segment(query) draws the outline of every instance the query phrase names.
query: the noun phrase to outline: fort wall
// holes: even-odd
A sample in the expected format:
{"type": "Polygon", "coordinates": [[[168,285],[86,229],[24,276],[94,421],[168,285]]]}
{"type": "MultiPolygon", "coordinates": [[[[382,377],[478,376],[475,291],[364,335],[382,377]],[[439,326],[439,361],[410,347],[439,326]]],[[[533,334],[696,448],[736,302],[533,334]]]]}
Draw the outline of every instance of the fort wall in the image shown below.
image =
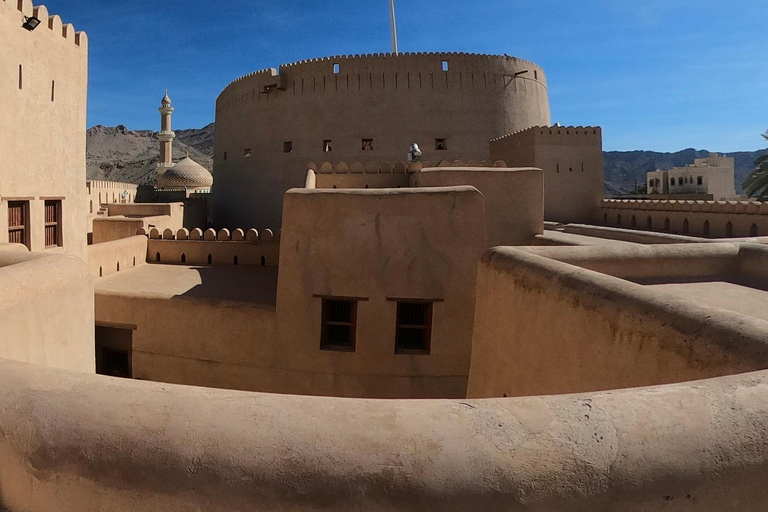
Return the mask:
{"type": "Polygon", "coordinates": [[[675,295],[656,292],[624,279],[666,276],[678,278],[688,276],[718,278],[739,272],[739,246],[735,244],[708,244],[704,246],[691,245],[646,247],[636,246],[616,248],[595,247],[518,249],[494,248],[486,253],[479,268],[475,323],[468,391],[468,397],[493,397],[567,393],[654,385],[707,378],[768,368],[768,351],[765,341],[768,330],[765,321],[728,311],[699,305],[675,295]],[[563,259],[567,264],[549,257],[563,259]]]}
{"type": "Polygon", "coordinates": [[[161,240],[159,231],[155,229],[151,231],[147,251],[147,261],[151,263],[159,263],[167,265],[236,265],[278,267],[280,252],[280,230],[274,235],[270,229],[259,231],[251,229],[246,232],[238,228],[231,232],[227,229],[222,229],[215,233],[211,228],[205,232],[197,228],[191,233],[185,229],[181,229],[174,233],[169,229],[164,230],[161,240]]]}
{"type": "Polygon", "coordinates": [[[509,167],[534,167],[544,169],[545,219],[551,221],[581,223],[590,222],[594,217],[604,196],[604,178],[601,128],[592,126],[550,126],[536,126],[491,140],[490,145],[490,160],[504,160],[509,167]]]}
{"type": "Polygon", "coordinates": [[[22,235],[31,251],[66,252],[85,258],[86,230],[85,151],[88,42],[84,32],[76,32],[71,24],[64,24],[59,16],[49,14],[45,6],[33,6],[29,0],[0,0],[0,134],[0,153],[3,157],[0,190],[0,241],[9,241],[9,223],[19,224],[17,217],[22,216],[25,229],[22,235]],[[51,212],[46,219],[46,201],[54,205],[60,229],[54,242],[46,238],[46,224],[51,222],[51,212]],[[34,16],[42,21],[33,32],[23,27],[24,16],[34,16]]]}
{"type": "Polygon", "coordinates": [[[94,330],[93,281],[89,275],[86,264],[80,259],[71,255],[58,255],[31,253],[20,244],[0,246],[0,330],[0,359],[12,360],[80,372],[94,373],[94,330]]]}
{"type": "Polygon", "coordinates": [[[224,225],[280,225],[283,196],[288,189],[303,186],[307,161],[337,160],[364,163],[403,160],[411,143],[420,143],[425,160],[487,159],[489,139],[534,125],[548,124],[550,118],[546,78],[542,69],[535,64],[511,57],[449,53],[407,54],[398,55],[375,55],[328,58],[301,62],[250,74],[231,83],[218,97],[216,109],[217,131],[214,156],[216,187],[214,195],[214,217],[224,225]]]}
{"type": "Polygon", "coordinates": [[[485,400],[378,401],[255,394],[84,375],[0,360],[0,481],[4,481],[3,503],[8,509],[44,512],[97,512],[106,507],[115,512],[195,509],[234,512],[287,509],[303,512],[330,510],[429,512],[467,510],[523,510],[537,503],[551,512],[582,512],[613,509],[719,512],[737,505],[744,512],[761,512],[768,499],[768,447],[766,443],[768,376],[761,372],[669,386],[584,394],[485,400]]]}
{"type": "Polygon", "coordinates": [[[756,237],[768,235],[768,204],[754,201],[648,200],[629,200],[605,199],[602,203],[599,216],[595,223],[608,226],[623,227],[715,238],[729,238],[756,237]]]}
{"type": "Polygon", "coordinates": [[[108,242],[92,245],[87,248],[88,260],[91,276],[95,279],[107,276],[146,264],[147,260],[147,239],[143,236],[133,236],[108,242]]]}

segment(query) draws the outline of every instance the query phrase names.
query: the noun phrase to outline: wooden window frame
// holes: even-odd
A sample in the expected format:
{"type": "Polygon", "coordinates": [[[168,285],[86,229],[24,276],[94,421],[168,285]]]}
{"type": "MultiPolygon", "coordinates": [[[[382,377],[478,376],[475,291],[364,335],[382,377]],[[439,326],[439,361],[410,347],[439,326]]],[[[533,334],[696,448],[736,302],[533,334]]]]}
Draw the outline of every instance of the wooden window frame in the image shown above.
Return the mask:
{"type": "Polygon", "coordinates": [[[48,199],[44,201],[44,222],[45,248],[63,247],[62,216],[63,202],[59,199],[48,199]],[[47,232],[50,227],[55,228],[55,239],[53,244],[49,244],[47,232]],[[55,214],[54,220],[48,220],[47,210],[49,206],[53,206],[55,214]]]}
{"type": "Polygon", "coordinates": [[[343,297],[322,297],[321,330],[320,349],[323,351],[348,352],[352,353],[356,352],[356,340],[357,322],[358,300],[353,298],[343,297]],[[330,312],[331,304],[336,302],[349,304],[351,309],[349,322],[344,322],[333,320],[328,320],[330,312]],[[340,326],[349,328],[349,344],[338,344],[329,340],[329,336],[326,326],[340,326]]]}
{"type": "Polygon", "coordinates": [[[396,302],[396,325],[395,348],[395,354],[400,355],[430,355],[434,313],[434,303],[439,301],[433,300],[403,299],[398,299],[396,302]],[[425,313],[425,322],[423,325],[409,324],[400,324],[400,309],[402,305],[416,305],[428,307],[425,313]],[[401,329],[405,329],[412,330],[417,329],[425,331],[423,348],[418,349],[404,348],[400,348],[401,329]]]}
{"type": "Polygon", "coordinates": [[[31,236],[29,220],[30,220],[30,200],[8,200],[8,243],[21,243],[31,250],[31,236]],[[11,226],[11,216],[10,211],[12,207],[17,207],[21,206],[22,218],[23,224],[11,226]],[[16,242],[11,240],[11,232],[22,232],[22,242],[16,242]]]}

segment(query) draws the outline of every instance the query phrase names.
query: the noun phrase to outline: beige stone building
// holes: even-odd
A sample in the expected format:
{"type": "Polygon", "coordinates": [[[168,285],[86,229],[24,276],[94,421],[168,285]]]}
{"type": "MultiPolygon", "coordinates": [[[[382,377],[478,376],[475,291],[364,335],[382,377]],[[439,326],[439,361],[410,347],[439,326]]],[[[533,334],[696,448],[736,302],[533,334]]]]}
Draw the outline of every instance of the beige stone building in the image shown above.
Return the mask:
{"type": "Polygon", "coordinates": [[[667,171],[654,171],[647,173],[648,193],[653,196],[658,195],[671,196],[665,199],[681,198],[686,199],[713,199],[717,201],[736,199],[735,182],[734,158],[713,154],[706,158],[695,159],[693,164],[680,168],[674,168],[667,171]]]}
{"type": "Polygon", "coordinates": [[[50,15],[44,6],[33,7],[30,0],[2,0],[0,4],[0,32],[3,44],[0,48],[0,64],[3,70],[0,74],[0,152],[0,242],[21,243],[33,251],[64,252],[85,257],[86,239],[85,149],[88,49],[87,36],[56,15],[50,15]],[[41,22],[33,31],[24,26],[25,18],[36,18],[41,22]]]}
{"type": "MultiPolygon", "coordinates": [[[[177,511],[459,511],[534,510],[564,512],[604,510],[763,511],[768,500],[768,348],[768,237],[760,237],[768,211],[763,203],[728,201],[595,201],[597,129],[529,126],[490,145],[526,167],[513,168],[458,150],[450,163],[315,159],[301,164],[300,183],[274,181],[281,206],[281,224],[270,229],[218,225],[204,230],[183,228],[185,203],[145,204],[111,199],[122,184],[93,183],[84,188],[84,129],[55,116],[32,132],[22,118],[18,137],[7,119],[0,120],[0,140],[11,139],[26,148],[49,142],[48,153],[73,166],[71,172],[23,160],[6,146],[14,164],[0,173],[0,197],[34,204],[57,192],[66,207],[73,191],[78,202],[64,216],[64,249],[46,249],[17,238],[0,239],[0,509],[16,512],[177,511]],[[598,216],[592,225],[545,222],[546,209],[559,218],[598,216]],[[85,247],[86,221],[94,197],[101,212],[93,221],[93,244],[85,247]],[[68,246],[68,214],[82,245],[68,246]],[[712,224],[706,238],[690,228],[701,221],[712,224]],[[675,234],[678,216],[688,219],[688,234],[675,234]],[[25,177],[28,168],[38,177],[38,186],[25,177]],[[562,209],[548,203],[548,197],[561,198],[562,209]]],[[[56,54],[72,32],[38,6],[0,0],[0,64],[27,56],[23,66],[44,74],[57,54],[79,88],[71,97],[85,99],[84,34],[78,50],[56,54]]],[[[32,94],[24,108],[43,119],[46,105],[32,94]]],[[[17,93],[17,84],[2,74],[0,99],[17,93]]],[[[462,72],[446,79],[478,85],[481,75],[462,72]]],[[[72,119],[85,119],[85,101],[69,104],[72,119]]]]}

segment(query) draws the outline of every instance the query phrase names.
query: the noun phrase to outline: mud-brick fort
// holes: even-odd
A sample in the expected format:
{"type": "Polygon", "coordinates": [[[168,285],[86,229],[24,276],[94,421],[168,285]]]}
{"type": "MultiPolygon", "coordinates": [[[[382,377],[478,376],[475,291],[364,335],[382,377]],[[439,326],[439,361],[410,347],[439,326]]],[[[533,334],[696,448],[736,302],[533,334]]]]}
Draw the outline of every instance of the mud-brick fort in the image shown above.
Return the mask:
{"type": "MultiPolygon", "coordinates": [[[[0,1],[0,357],[0,510],[11,512],[181,511],[410,512],[765,511],[768,501],[768,211],[762,202],[696,199],[614,200],[603,197],[601,127],[550,125],[545,72],[532,63],[509,57],[453,54],[382,55],[314,60],[256,73],[232,82],[217,100],[214,176],[187,157],[174,163],[171,95],[160,99],[158,189],[148,203],[134,184],[85,181],[87,36],[27,0],[0,1]]],[[[700,185],[683,177],[684,192],[700,185]]]]}

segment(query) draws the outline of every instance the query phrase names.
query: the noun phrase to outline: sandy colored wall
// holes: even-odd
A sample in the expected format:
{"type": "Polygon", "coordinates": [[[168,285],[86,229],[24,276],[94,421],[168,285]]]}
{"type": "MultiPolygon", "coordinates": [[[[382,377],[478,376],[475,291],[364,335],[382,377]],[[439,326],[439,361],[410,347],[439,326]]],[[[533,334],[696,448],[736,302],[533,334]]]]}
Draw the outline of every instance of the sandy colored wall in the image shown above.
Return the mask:
{"type": "Polygon", "coordinates": [[[97,244],[134,236],[141,229],[148,233],[152,228],[158,229],[161,233],[168,228],[175,232],[184,227],[185,215],[184,203],[133,203],[131,204],[111,204],[107,205],[108,210],[107,217],[98,217],[93,220],[92,244],[97,244]]]}
{"type": "Polygon", "coordinates": [[[29,201],[29,228],[30,246],[33,251],[45,251],[44,208],[45,199],[62,199],[63,249],[48,249],[47,252],[66,252],[85,258],[86,237],[85,182],[85,146],[88,44],[85,33],[77,33],[71,24],[63,25],[59,15],[50,16],[44,6],[34,8],[29,0],[1,0],[0,5],[0,133],[0,175],[0,241],[7,242],[8,201],[16,199],[29,201]],[[34,14],[42,21],[36,30],[29,31],[22,27],[23,17],[34,14]],[[19,74],[20,65],[22,69],[21,89],[19,74]]]}
{"type": "Polygon", "coordinates": [[[679,234],[719,238],[763,236],[768,235],[768,203],[745,201],[643,200],[624,200],[608,199],[603,201],[598,218],[594,219],[595,223],[611,226],[663,231],[679,234]],[[705,232],[707,223],[709,227],[709,233],[705,232]],[[665,228],[669,219],[669,229],[665,228]],[[731,223],[730,233],[728,227],[731,223]]]}
{"type": "Polygon", "coordinates": [[[147,252],[147,261],[153,263],[199,265],[208,265],[210,260],[212,265],[234,265],[236,257],[238,265],[277,267],[279,262],[280,248],[280,240],[265,242],[231,241],[179,240],[157,240],[153,239],[149,241],[147,252]]]}
{"type": "Polygon", "coordinates": [[[763,434],[768,428],[768,377],[762,372],[679,385],[598,393],[491,400],[433,401],[377,401],[252,394],[89,376],[0,360],[0,480],[5,508],[21,512],[134,512],[204,508],[213,512],[292,511],[438,512],[497,511],[593,512],[597,510],[648,510],[720,512],[737,506],[743,512],[761,512],[768,501],[768,445],[763,434]]]}
{"type": "Polygon", "coordinates": [[[297,371],[329,373],[336,376],[323,388],[299,387],[294,390],[302,393],[373,397],[464,397],[469,359],[476,265],[485,246],[483,196],[473,187],[451,187],[438,189],[328,190],[291,190],[286,197],[277,301],[277,328],[282,343],[277,358],[291,361],[297,371]],[[395,355],[396,303],[391,298],[441,300],[434,303],[431,353],[427,355],[395,355]],[[357,334],[357,352],[348,353],[319,350],[322,296],[358,297],[357,334]]]}
{"type": "Polygon", "coordinates": [[[86,198],[87,202],[86,209],[89,214],[96,214],[99,210],[102,204],[111,203],[120,203],[124,201],[131,204],[135,201],[138,188],[138,185],[129,183],[115,182],[95,180],[86,180],[86,198]],[[128,197],[124,200],[121,195],[125,192],[128,192],[128,197]]]}
{"type": "Polygon", "coordinates": [[[604,196],[604,182],[602,140],[602,132],[600,127],[563,127],[559,126],[547,127],[537,126],[518,133],[513,133],[490,141],[490,156],[492,161],[503,160],[509,167],[534,167],[544,169],[544,218],[549,221],[582,223],[592,221],[604,196]]]}
{"type": "Polygon", "coordinates": [[[488,247],[503,245],[530,245],[534,237],[543,232],[544,204],[543,173],[541,169],[469,168],[442,167],[423,169],[415,178],[415,185],[419,187],[431,187],[469,185],[475,187],[483,194],[485,206],[486,232],[486,242],[488,247]]]}
{"type": "Polygon", "coordinates": [[[71,255],[50,255],[28,252],[22,245],[0,247],[0,336],[0,358],[83,372],[94,372],[95,359],[94,350],[94,326],[93,283],[85,263],[80,259],[71,255]]]}
{"type": "Polygon", "coordinates": [[[583,235],[587,236],[649,245],[666,244],[697,243],[703,243],[710,242],[710,239],[688,235],[678,235],[662,232],[641,231],[636,229],[601,226],[578,224],[568,224],[562,229],[567,233],[583,235]]]}
{"type": "MultiPolygon", "coordinates": [[[[655,293],[637,284],[511,248],[495,248],[486,253],[479,269],[476,312],[468,393],[470,397],[514,396],[574,392],[642,386],[698,379],[768,368],[768,348],[765,343],[768,332],[765,322],[730,312],[698,306],[669,294],[655,293]]],[[[705,251],[722,251],[719,246],[707,244],[705,251]]],[[[636,254],[632,248],[618,250],[630,255],[636,254]]],[[[738,269],[738,256],[736,252],[731,258],[738,269]]],[[[593,247],[571,249],[596,252],[593,247]]],[[[663,246],[655,250],[671,250],[675,246],[663,246]]],[[[637,262],[626,261],[628,268],[637,262]]]]}
{"type": "Polygon", "coordinates": [[[147,248],[148,242],[146,236],[134,236],[89,246],[87,250],[90,273],[93,278],[105,277],[115,273],[145,264],[147,259],[147,248]]]}
{"type": "Polygon", "coordinates": [[[302,62],[252,73],[236,80],[223,90],[217,101],[216,116],[214,218],[219,225],[255,225],[280,226],[283,196],[288,189],[303,186],[308,162],[395,162],[405,160],[410,143],[420,143],[426,160],[434,161],[463,159],[487,160],[489,139],[535,125],[550,124],[550,115],[546,78],[542,69],[533,63],[511,57],[446,53],[336,57],[302,62]],[[435,149],[435,138],[447,138],[448,149],[440,152],[435,149]],[[374,139],[374,151],[362,151],[362,138],[374,139]],[[293,152],[284,154],[283,143],[292,140],[293,152]],[[332,152],[323,152],[323,142],[332,139],[332,152]],[[441,71],[444,59],[449,62],[449,72],[441,71]],[[333,71],[338,62],[339,74],[333,71]]]}

